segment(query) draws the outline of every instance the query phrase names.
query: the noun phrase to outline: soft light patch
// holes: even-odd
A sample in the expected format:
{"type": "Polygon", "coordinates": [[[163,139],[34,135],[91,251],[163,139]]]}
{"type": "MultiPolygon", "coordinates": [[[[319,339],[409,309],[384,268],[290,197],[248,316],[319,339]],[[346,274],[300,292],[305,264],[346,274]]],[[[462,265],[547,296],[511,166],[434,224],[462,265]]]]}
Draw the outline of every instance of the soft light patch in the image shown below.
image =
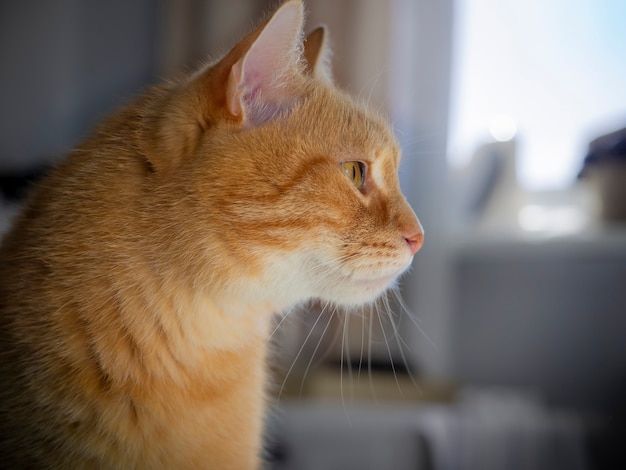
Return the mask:
{"type": "Polygon", "coordinates": [[[381,156],[372,162],[369,166],[369,175],[371,179],[379,191],[386,193],[388,189],[385,182],[385,170],[384,165],[385,159],[381,156]]]}

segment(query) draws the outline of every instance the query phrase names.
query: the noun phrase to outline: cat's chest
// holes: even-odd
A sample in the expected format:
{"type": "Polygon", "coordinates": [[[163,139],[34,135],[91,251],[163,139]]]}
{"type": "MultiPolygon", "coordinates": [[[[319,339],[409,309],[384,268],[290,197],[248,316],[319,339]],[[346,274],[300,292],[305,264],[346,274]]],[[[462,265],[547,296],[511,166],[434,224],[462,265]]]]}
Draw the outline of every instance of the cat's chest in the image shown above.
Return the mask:
{"type": "MultiPolygon", "coordinates": [[[[113,417],[103,434],[115,436],[126,454],[135,456],[140,468],[162,468],[165,462],[167,468],[207,468],[207,458],[215,461],[216,468],[220,468],[219,461],[229,461],[240,455],[244,458],[250,458],[259,444],[264,404],[266,342],[252,340],[248,346],[235,351],[216,350],[199,357],[193,367],[180,363],[177,375],[147,380],[122,392],[104,415],[113,417]],[[249,449],[243,455],[240,449],[249,449]]],[[[252,468],[252,462],[246,462],[242,468],[252,468]]]]}

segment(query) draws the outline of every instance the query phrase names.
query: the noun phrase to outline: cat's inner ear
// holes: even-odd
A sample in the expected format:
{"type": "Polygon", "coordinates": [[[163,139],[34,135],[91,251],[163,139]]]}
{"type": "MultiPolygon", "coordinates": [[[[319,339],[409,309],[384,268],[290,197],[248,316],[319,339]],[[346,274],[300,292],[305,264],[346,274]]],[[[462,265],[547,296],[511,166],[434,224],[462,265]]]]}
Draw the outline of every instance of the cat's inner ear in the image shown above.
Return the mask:
{"type": "Polygon", "coordinates": [[[239,118],[247,125],[260,125],[272,119],[294,105],[298,101],[297,84],[301,71],[303,8],[300,1],[289,1],[282,5],[258,32],[256,37],[245,51],[231,66],[226,85],[226,108],[232,116],[239,118]]]}
{"type": "Polygon", "coordinates": [[[328,43],[328,34],[325,26],[320,26],[311,32],[307,37],[304,43],[304,51],[303,56],[307,73],[323,79],[331,83],[333,82],[331,67],[331,52],[328,43]]]}

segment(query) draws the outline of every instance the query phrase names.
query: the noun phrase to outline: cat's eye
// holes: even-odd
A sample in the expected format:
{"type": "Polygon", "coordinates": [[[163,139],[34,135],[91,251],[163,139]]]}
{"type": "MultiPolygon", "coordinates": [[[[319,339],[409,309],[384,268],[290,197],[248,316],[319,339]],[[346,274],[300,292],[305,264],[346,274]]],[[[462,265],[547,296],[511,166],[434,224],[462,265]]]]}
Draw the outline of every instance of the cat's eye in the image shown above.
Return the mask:
{"type": "Polygon", "coordinates": [[[361,191],[364,189],[366,177],[366,167],[364,163],[359,161],[348,161],[346,162],[342,162],[341,165],[343,172],[345,173],[355,186],[355,187],[361,191]]]}

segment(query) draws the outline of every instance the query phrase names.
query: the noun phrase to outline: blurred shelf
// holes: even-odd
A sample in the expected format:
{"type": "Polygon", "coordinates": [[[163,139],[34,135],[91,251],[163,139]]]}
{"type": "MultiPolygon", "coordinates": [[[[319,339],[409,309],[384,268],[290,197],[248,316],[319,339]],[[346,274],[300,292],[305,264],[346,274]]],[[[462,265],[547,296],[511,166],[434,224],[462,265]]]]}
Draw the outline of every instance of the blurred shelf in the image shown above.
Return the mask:
{"type": "Polygon", "coordinates": [[[354,368],[350,371],[346,368],[342,369],[337,366],[322,366],[312,370],[304,378],[301,374],[293,373],[287,382],[281,394],[281,400],[351,402],[357,402],[370,401],[374,402],[417,403],[452,403],[456,398],[459,389],[456,384],[431,380],[424,380],[412,377],[408,373],[397,371],[369,371],[365,362],[360,372],[354,368]]]}
{"type": "Polygon", "coordinates": [[[578,257],[626,255],[626,223],[621,224],[610,224],[590,227],[575,233],[559,234],[551,232],[527,232],[519,230],[489,230],[478,228],[471,228],[464,232],[455,232],[449,239],[452,252],[455,256],[466,258],[537,256],[568,256],[572,255],[578,257]]]}

